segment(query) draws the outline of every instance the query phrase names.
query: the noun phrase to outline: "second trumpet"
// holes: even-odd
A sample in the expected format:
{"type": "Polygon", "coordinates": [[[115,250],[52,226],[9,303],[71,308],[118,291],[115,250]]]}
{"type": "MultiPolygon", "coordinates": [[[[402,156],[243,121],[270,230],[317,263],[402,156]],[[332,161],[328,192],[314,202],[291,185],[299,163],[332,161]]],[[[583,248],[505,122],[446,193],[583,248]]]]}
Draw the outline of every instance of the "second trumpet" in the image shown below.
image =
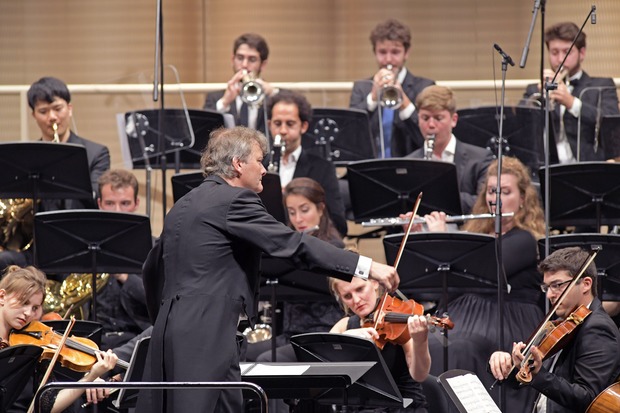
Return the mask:
{"type": "Polygon", "coordinates": [[[259,105],[264,99],[264,91],[262,85],[258,82],[256,77],[253,72],[248,72],[243,76],[240,94],[242,101],[249,105],[259,105]]]}

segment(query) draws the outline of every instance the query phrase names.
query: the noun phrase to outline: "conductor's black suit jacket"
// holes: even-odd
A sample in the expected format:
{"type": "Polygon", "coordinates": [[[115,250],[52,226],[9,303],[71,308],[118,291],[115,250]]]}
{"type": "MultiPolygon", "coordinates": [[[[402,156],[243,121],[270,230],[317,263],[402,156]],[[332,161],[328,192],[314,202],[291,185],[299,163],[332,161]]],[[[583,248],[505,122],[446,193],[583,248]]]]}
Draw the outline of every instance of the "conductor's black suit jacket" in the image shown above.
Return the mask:
{"type": "MultiPolygon", "coordinates": [[[[325,273],[349,281],[356,270],[359,255],[339,249],[306,234],[295,232],[276,220],[266,211],[257,194],[249,190],[231,186],[220,177],[210,176],[199,186],[177,201],[165,219],[162,235],[148,257],[144,267],[144,282],[150,314],[155,320],[149,353],[150,361],[146,381],[240,381],[236,335],[239,316],[245,312],[254,319],[259,283],[259,266],[262,252],[281,258],[289,258],[300,268],[325,273]]],[[[190,412],[235,411],[216,406],[218,393],[186,390],[167,395],[167,412],[190,412]]],[[[152,406],[141,397],[138,407],[140,412],[155,412],[161,406],[159,396],[154,392],[152,406]]]]}

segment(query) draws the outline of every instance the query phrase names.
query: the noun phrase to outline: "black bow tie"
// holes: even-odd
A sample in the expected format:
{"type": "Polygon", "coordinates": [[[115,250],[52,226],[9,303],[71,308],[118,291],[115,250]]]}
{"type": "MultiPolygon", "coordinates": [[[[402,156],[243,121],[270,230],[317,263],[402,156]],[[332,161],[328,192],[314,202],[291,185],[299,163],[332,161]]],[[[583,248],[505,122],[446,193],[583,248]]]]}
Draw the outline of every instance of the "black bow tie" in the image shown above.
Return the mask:
{"type": "Polygon", "coordinates": [[[581,79],[580,78],[576,78],[576,79],[569,80],[570,85],[574,88],[576,88],[578,86],[581,79]]]}

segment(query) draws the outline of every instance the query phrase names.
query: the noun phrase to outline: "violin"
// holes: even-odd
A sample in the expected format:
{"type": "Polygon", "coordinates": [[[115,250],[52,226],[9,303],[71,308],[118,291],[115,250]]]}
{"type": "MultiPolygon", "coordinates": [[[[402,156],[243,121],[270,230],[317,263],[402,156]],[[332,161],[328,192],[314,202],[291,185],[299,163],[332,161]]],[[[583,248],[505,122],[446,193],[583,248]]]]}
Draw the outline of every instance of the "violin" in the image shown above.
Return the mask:
{"type": "MultiPolygon", "coordinates": [[[[538,344],[534,344],[542,354],[543,360],[555,354],[567,344],[571,340],[574,335],[573,333],[576,329],[592,311],[582,304],[570,314],[565,320],[558,322],[551,322],[547,323],[547,333],[538,340],[538,344]]],[[[523,384],[529,384],[532,380],[530,360],[534,358],[530,351],[527,357],[523,360],[519,371],[516,375],[516,379],[523,384]]]]}
{"type": "MultiPolygon", "coordinates": [[[[364,320],[363,327],[374,327],[380,337],[374,340],[376,345],[379,349],[383,349],[387,342],[403,345],[411,338],[408,331],[407,322],[408,318],[413,315],[423,315],[424,309],[422,305],[412,300],[402,300],[396,297],[392,297],[386,293],[381,299],[377,307],[377,310],[364,320]]],[[[446,329],[452,329],[454,325],[448,316],[441,318],[427,314],[426,316],[428,323],[446,329]]]]}
{"type": "MultiPolygon", "coordinates": [[[[39,360],[51,359],[61,342],[63,335],[56,332],[50,327],[38,321],[33,321],[21,330],[13,330],[9,336],[9,345],[26,344],[38,346],[43,348],[43,352],[39,360]]],[[[96,354],[99,350],[98,345],[91,340],[83,337],[70,336],[66,341],[59,355],[60,361],[62,366],[78,372],[88,372],[97,361],[96,354]]],[[[129,367],[128,363],[118,359],[117,365],[125,369],[129,367]]]]}

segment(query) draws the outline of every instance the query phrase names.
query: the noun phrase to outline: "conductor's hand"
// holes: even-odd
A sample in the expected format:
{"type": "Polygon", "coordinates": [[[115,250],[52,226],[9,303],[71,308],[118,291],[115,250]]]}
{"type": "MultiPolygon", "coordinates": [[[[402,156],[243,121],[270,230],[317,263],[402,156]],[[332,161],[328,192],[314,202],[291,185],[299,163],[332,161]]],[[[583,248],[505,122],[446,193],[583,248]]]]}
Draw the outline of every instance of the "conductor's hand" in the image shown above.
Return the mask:
{"type": "Polygon", "coordinates": [[[371,265],[370,271],[369,278],[378,281],[381,285],[385,287],[387,291],[391,292],[395,291],[398,287],[400,281],[398,273],[394,267],[379,263],[373,261],[371,265]]]}

